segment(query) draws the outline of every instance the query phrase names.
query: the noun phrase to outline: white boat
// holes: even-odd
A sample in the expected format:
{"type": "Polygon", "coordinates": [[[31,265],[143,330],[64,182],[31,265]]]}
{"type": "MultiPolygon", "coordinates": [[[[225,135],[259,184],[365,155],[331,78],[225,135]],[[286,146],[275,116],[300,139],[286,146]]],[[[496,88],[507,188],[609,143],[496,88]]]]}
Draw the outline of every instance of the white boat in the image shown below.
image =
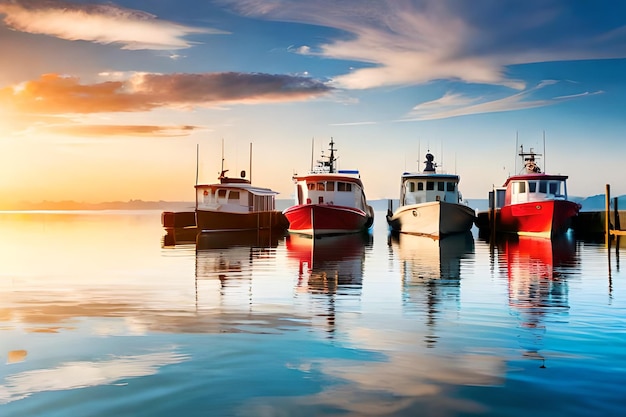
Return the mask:
{"type": "Polygon", "coordinates": [[[395,211],[389,209],[387,215],[387,221],[392,232],[397,232],[440,237],[451,234],[467,232],[472,228],[475,218],[475,211],[463,202],[458,187],[460,177],[455,174],[449,174],[437,173],[433,155],[429,151],[426,155],[425,168],[421,173],[404,172],[401,177],[401,188],[399,206],[395,211]]]}

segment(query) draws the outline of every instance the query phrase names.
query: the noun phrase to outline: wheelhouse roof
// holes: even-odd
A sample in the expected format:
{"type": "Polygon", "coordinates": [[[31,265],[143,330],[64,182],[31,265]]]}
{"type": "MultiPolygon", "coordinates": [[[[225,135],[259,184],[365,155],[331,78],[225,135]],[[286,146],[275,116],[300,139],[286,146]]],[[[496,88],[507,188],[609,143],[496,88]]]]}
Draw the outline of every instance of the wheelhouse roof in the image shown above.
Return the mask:
{"type": "Polygon", "coordinates": [[[362,187],[363,185],[361,180],[357,177],[344,174],[340,173],[325,173],[321,174],[293,175],[293,179],[297,181],[309,181],[313,182],[334,181],[342,181],[347,182],[356,183],[362,187]]]}
{"type": "Polygon", "coordinates": [[[534,174],[526,174],[514,175],[509,177],[504,184],[506,187],[510,182],[514,181],[543,180],[553,180],[564,181],[568,179],[568,175],[559,175],[540,173],[534,174]]]}
{"type": "Polygon", "coordinates": [[[443,180],[447,179],[454,180],[459,180],[459,175],[453,174],[424,173],[409,172],[405,172],[401,175],[403,180],[410,179],[424,179],[443,180]]]}
{"type": "Polygon", "coordinates": [[[213,184],[201,184],[195,185],[195,189],[219,189],[240,190],[249,192],[256,195],[278,195],[279,193],[268,188],[259,187],[244,183],[237,184],[235,183],[215,183],[213,184]]]}

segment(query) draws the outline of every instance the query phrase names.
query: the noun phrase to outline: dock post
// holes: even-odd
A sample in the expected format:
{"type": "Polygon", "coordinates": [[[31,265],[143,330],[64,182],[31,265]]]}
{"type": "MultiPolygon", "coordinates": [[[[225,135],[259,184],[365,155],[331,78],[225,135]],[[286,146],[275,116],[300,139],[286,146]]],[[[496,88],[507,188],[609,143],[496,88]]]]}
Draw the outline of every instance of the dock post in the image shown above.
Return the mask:
{"type": "Polygon", "coordinates": [[[614,230],[618,231],[621,230],[619,215],[618,201],[618,197],[614,197],[613,200],[614,220],[613,224],[614,226],[614,230]]]}
{"type": "Polygon", "coordinates": [[[608,246],[610,245],[611,234],[610,233],[610,185],[606,183],[605,188],[605,245],[608,246]]]}
{"type": "Polygon", "coordinates": [[[490,224],[490,234],[492,245],[495,244],[496,230],[496,203],[497,199],[496,195],[495,186],[492,185],[492,190],[489,194],[490,199],[489,204],[490,212],[489,210],[490,216],[489,215],[490,224]]]}

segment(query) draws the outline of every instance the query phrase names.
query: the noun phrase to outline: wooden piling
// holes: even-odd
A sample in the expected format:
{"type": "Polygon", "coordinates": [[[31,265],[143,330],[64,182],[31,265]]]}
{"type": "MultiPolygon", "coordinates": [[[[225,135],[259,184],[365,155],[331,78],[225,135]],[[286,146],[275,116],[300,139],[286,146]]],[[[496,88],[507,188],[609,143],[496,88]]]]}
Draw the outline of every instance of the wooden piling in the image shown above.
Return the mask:
{"type": "Polygon", "coordinates": [[[610,185],[606,183],[605,188],[605,245],[608,246],[610,245],[611,234],[610,231],[610,185]]]}
{"type": "Polygon", "coordinates": [[[615,236],[617,237],[626,235],[626,231],[621,229],[619,217],[618,202],[618,197],[614,198],[614,221],[612,226],[610,220],[611,209],[610,204],[610,185],[606,183],[605,200],[605,244],[610,247],[611,239],[615,236]]]}

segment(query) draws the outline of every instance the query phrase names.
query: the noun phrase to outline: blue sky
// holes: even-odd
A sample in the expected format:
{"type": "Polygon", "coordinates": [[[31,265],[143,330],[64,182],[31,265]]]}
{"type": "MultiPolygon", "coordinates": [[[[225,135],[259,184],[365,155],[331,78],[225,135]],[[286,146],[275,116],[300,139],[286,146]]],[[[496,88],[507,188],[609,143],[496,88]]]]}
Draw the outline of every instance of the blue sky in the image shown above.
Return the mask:
{"type": "Polygon", "coordinates": [[[249,167],[249,143],[253,143],[252,182],[278,190],[284,199],[292,196],[292,174],[309,169],[312,145],[317,156],[333,136],[339,150],[339,168],[360,169],[368,198],[397,198],[401,172],[422,169],[426,150],[433,152],[441,171],[459,173],[465,198],[486,198],[487,192],[516,171],[516,142],[546,155],[539,161],[545,172],[569,175],[569,194],[583,196],[604,193],[604,184],[611,184],[614,195],[626,193],[622,163],[625,154],[626,100],[626,3],[618,1],[574,2],[562,0],[500,1],[288,1],[284,0],[154,1],[91,2],[87,1],[0,0],[0,53],[4,59],[0,73],[0,194],[4,201],[74,200],[91,202],[117,200],[192,200],[197,145],[200,149],[200,182],[214,182],[220,169],[222,140],[226,165],[233,173],[249,167]]]}

